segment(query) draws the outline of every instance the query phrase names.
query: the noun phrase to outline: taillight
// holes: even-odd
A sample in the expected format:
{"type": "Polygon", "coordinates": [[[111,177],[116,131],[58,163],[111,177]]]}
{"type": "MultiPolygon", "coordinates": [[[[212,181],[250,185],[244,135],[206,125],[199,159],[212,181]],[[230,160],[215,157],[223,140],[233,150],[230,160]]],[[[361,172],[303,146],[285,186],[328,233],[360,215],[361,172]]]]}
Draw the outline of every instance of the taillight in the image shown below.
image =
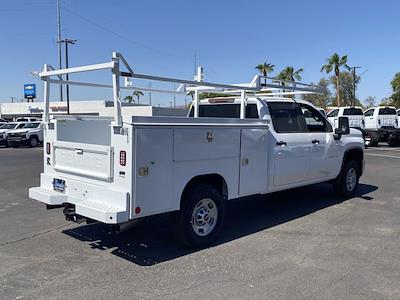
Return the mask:
{"type": "Polygon", "coordinates": [[[121,150],[120,153],[119,158],[121,167],[122,166],[126,166],[126,151],[121,150]]]}
{"type": "Polygon", "coordinates": [[[51,145],[48,141],[46,144],[46,152],[49,156],[51,152],[51,145]]]}

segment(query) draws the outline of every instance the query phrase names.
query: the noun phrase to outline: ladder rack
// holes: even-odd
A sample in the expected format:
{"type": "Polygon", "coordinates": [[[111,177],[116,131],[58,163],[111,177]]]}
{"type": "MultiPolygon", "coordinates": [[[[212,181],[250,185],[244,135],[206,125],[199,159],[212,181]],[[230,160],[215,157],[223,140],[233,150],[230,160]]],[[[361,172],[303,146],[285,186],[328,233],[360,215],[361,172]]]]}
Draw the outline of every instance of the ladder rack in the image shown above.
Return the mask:
{"type": "MultiPolygon", "coordinates": [[[[44,81],[44,110],[43,121],[49,123],[49,114],[50,84],[60,84],[104,88],[112,88],[114,105],[115,110],[113,126],[121,128],[122,124],[120,89],[133,90],[139,89],[145,91],[160,93],[186,94],[192,90],[194,93],[194,117],[198,117],[199,101],[199,97],[200,93],[209,92],[215,92],[237,94],[241,96],[241,118],[245,117],[245,102],[247,94],[253,94],[265,96],[289,95],[302,94],[310,94],[321,93],[321,88],[317,86],[298,82],[277,79],[265,76],[259,75],[254,76],[251,82],[239,84],[225,84],[181,79],[144,74],[135,73],[126,60],[123,55],[117,52],[113,52],[111,62],[61,69],[56,70],[49,65],[45,64],[42,72],[38,72],[38,76],[44,81]],[[112,76],[112,84],[104,84],[63,80],[62,75],[67,74],[97,71],[100,70],[111,70],[112,76]],[[124,77],[162,82],[180,83],[178,90],[173,90],[127,86],[120,86],[120,77],[124,77]],[[120,67],[121,63],[127,71],[121,71],[120,67]],[[54,75],[57,79],[53,79],[54,75]]],[[[197,77],[202,79],[202,76],[197,77]]]]}

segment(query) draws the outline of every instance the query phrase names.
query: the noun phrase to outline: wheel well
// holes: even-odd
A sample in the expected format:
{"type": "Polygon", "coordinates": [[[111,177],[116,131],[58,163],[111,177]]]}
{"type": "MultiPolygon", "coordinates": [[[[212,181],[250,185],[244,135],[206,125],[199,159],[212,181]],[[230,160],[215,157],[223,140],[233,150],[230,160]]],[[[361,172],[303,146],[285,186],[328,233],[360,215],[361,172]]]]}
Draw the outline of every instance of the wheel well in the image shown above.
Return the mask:
{"type": "Polygon", "coordinates": [[[363,163],[364,155],[363,150],[358,148],[353,148],[355,149],[349,149],[345,154],[345,156],[343,162],[349,161],[350,160],[354,160],[357,164],[360,172],[362,172],[363,163]]]}
{"type": "Polygon", "coordinates": [[[227,199],[228,195],[228,190],[227,185],[225,180],[221,175],[217,174],[206,174],[204,175],[200,175],[193,178],[187,183],[183,191],[182,195],[182,199],[183,199],[186,193],[193,187],[198,184],[203,184],[212,186],[218,190],[220,192],[224,199],[227,199]]]}

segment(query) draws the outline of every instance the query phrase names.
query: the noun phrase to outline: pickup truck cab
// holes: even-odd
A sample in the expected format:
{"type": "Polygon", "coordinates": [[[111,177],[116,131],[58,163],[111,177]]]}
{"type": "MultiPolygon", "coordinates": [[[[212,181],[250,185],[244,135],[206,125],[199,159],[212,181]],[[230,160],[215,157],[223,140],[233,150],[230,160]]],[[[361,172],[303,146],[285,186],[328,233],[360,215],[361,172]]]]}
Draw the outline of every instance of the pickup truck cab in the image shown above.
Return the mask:
{"type": "Polygon", "coordinates": [[[382,106],[378,106],[367,109],[364,113],[365,119],[365,128],[366,144],[370,146],[377,146],[379,142],[385,142],[392,146],[397,146],[400,142],[400,138],[399,119],[395,107],[382,106]]]}
{"type": "Polygon", "coordinates": [[[8,146],[17,147],[23,145],[27,145],[30,147],[34,147],[38,146],[43,143],[43,126],[41,122],[31,122],[25,124],[22,128],[18,129],[10,130],[7,134],[7,138],[6,138],[8,146]]]}
{"type": "Polygon", "coordinates": [[[349,124],[351,128],[355,128],[361,130],[365,129],[365,118],[363,114],[363,111],[361,107],[353,107],[347,106],[349,107],[342,107],[336,108],[330,111],[327,115],[328,119],[332,123],[334,128],[338,128],[338,118],[341,117],[347,117],[349,120],[349,124]]]}
{"type": "MultiPolygon", "coordinates": [[[[257,75],[250,83],[232,85],[184,80],[134,73],[120,53],[114,53],[112,62],[68,69],[55,70],[46,65],[39,75],[44,81],[44,167],[39,186],[29,189],[30,198],[43,202],[50,208],[63,207],[66,218],[73,221],[97,221],[117,227],[130,221],[163,213],[171,214],[179,238],[189,247],[202,247],[214,241],[223,229],[226,203],[230,200],[252,195],[266,194],[321,182],[330,182],[339,194],[348,197],[356,193],[360,176],[364,170],[364,142],[360,131],[349,128],[348,118],[339,118],[339,127],[334,130],[328,120],[310,102],[286,98],[272,99],[252,96],[268,87],[275,89],[280,86],[275,83],[275,78],[270,84],[264,83],[264,77],[257,75]],[[51,77],[76,72],[90,71],[109,68],[113,74],[113,89],[115,114],[113,118],[67,115],[49,116],[49,86],[51,77]],[[183,92],[185,96],[189,89],[195,89],[193,107],[188,117],[140,117],[121,114],[119,76],[167,82],[179,82],[185,85],[183,92]],[[205,90],[213,92],[217,90],[240,92],[240,97],[214,98],[199,101],[199,93],[205,90]],[[124,64],[129,72],[120,72],[119,63],[124,64]]],[[[312,89],[307,84],[301,91],[312,89]]],[[[295,83],[296,88],[300,90],[300,83],[295,83]]]]}
{"type": "Polygon", "coordinates": [[[24,122],[11,122],[4,124],[0,125],[0,145],[3,145],[8,146],[7,141],[7,136],[8,132],[12,130],[19,129],[25,126],[27,124],[24,122]]]}

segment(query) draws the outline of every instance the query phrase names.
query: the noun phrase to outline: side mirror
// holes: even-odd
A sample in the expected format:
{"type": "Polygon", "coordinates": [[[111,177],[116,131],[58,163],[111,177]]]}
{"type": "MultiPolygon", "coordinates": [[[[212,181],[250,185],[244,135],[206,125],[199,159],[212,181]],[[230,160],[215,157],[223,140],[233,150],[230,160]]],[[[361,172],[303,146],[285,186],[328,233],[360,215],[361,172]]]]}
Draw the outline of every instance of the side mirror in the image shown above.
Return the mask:
{"type": "Polygon", "coordinates": [[[345,135],[350,133],[349,119],[346,117],[339,117],[338,124],[338,128],[335,129],[335,135],[337,139],[340,139],[341,135],[345,135]]]}

